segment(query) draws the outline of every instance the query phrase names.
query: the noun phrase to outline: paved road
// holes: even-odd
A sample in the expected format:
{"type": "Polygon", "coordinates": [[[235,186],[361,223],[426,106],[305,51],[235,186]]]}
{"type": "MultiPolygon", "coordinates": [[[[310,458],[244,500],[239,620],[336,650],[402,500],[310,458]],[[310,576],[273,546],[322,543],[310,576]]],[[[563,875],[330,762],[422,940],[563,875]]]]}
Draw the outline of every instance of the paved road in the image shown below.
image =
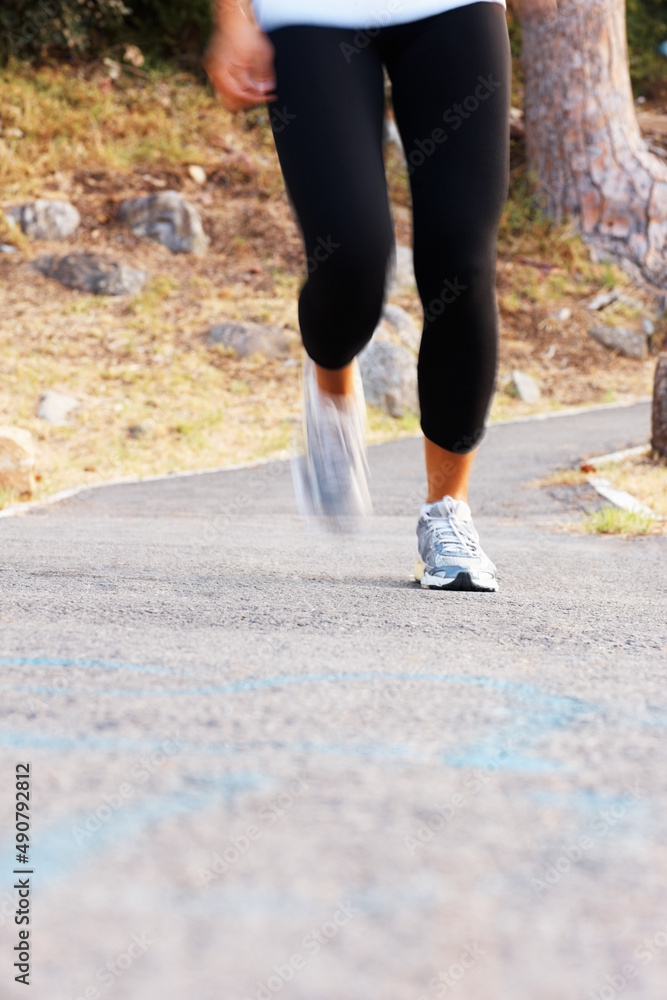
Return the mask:
{"type": "MultiPolygon", "coordinates": [[[[562,524],[578,514],[525,483],[578,458],[644,442],[649,431],[647,405],[492,427],[480,460],[472,504],[485,547],[500,566],[499,595],[423,592],[410,582],[415,517],[422,481],[420,444],[410,440],[374,448],[371,457],[377,515],[362,536],[347,538],[304,534],[296,515],[285,464],[105,488],[0,523],[2,556],[1,912],[13,912],[10,783],[16,761],[31,761],[33,826],[33,1000],[107,997],[118,1000],[415,1000],[457,995],[462,1000],[605,1000],[617,995],[664,1000],[667,971],[666,538],[616,540],[567,533],[562,524]]],[[[17,928],[0,915],[0,996],[26,996],[10,969],[17,928]]]]}

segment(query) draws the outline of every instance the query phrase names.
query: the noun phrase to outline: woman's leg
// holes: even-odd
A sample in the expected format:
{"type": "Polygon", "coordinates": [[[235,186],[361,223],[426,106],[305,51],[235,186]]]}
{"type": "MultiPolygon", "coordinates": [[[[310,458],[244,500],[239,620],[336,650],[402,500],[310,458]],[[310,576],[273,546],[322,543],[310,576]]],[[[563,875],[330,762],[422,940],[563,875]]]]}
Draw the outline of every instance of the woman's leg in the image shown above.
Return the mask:
{"type": "Polygon", "coordinates": [[[424,309],[424,327],[419,360],[419,385],[422,428],[427,439],[426,453],[430,501],[448,494],[464,500],[474,452],[482,436],[496,377],[498,324],[495,291],[496,234],[507,192],[509,156],[510,51],[504,10],[499,4],[480,2],[405,26],[387,29],[379,39],[392,81],[395,113],[408,161],[414,212],[414,259],[417,284],[424,309]]]}
{"type": "Polygon", "coordinates": [[[351,387],[351,361],[371,338],[381,313],[393,238],[382,153],[384,94],[382,63],[372,44],[350,61],[347,56],[356,32],[345,29],[293,25],[269,33],[274,46],[278,99],[271,112],[275,141],[288,193],[296,212],[304,238],[308,275],[299,298],[299,319],[305,350],[321,369],[320,385],[332,392],[344,392],[351,387]]]}

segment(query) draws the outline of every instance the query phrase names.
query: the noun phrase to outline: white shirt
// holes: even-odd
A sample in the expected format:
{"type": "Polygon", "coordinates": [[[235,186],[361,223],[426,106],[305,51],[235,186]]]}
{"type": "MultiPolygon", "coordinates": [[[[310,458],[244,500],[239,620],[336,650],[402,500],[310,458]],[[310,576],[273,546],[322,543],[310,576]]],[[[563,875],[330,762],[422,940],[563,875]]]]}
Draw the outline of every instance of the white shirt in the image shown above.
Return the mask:
{"type": "Polygon", "coordinates": [[[266,32],[279,27],[298,24],[367,29],[400,24],[417,20],[476,2],[494,2],[506,7],[505,0],[253,0],[253,8],[260,28],[266,32]]]}

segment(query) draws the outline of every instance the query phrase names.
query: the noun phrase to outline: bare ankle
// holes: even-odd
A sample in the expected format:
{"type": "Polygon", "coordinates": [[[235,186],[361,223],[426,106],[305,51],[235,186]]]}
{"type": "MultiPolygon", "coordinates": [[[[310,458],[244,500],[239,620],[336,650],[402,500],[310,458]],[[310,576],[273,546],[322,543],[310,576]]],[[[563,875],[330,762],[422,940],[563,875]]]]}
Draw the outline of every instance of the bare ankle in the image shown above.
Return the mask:
{"type": "Polygon", "coordinates": [[[320,389],[332,395],[354,395],[354,366],[351,362],[350,364],[341,369],[333,370],[323,368],[316,364],[315,367],[317,382],[320,389]]]}

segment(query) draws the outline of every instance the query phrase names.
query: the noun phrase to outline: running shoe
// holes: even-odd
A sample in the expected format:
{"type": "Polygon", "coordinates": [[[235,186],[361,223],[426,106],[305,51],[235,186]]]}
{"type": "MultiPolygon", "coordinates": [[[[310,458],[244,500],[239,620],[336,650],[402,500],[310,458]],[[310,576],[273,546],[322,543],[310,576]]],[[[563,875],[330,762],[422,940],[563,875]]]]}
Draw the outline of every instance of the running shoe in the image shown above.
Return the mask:
{"type": "Polygon", "coordinates": [[[310,523],[319,522],[335,530],[353,530],[372,510],[368,481],[369,474],[365,448],[366,410],[360,372],[355,360],[354,391],[353,395],[334,395],[321,390],[317,382],[315,365],[306,354],[303,367],[303,453],[292,459],[292,471],[298,510],[310,523]]]}
{"type": "Polygon", "coordinates": [[[478,533],[474,527],[469,506],[464,501],[445,496],[442,500],[422,506],[417,526],[418,554],[414,575],[423,588],[435,588],[459,591],[498,591],[498,586],[496,567],[483,551],[480,545],[478,533]]]}

